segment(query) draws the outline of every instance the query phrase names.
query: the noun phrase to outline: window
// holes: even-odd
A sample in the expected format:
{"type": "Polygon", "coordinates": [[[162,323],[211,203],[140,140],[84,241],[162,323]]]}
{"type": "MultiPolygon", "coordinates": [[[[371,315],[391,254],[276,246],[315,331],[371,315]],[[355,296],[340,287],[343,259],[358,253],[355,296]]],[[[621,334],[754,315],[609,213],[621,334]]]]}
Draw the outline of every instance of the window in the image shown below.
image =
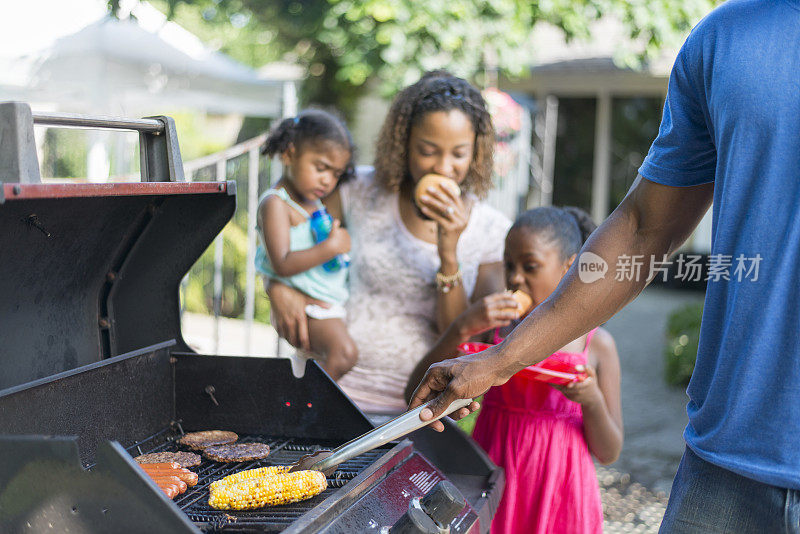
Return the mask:
{"type": "Polygon", "coordinates": [[[613,211],[622,200],[635,179],[640,166],[658,132],[662,115],[663,99],[650,97],[634,97],[630,98],[614,98],[612,102],[612,146],[608,210],[613,211]]]}
{"type": "Polygon", "coordinates": [[[596,106],[596,98],[560,98],[553,183],[553,204],[560,206],[577,206],[591,213],[591,206],[596,106]]]}

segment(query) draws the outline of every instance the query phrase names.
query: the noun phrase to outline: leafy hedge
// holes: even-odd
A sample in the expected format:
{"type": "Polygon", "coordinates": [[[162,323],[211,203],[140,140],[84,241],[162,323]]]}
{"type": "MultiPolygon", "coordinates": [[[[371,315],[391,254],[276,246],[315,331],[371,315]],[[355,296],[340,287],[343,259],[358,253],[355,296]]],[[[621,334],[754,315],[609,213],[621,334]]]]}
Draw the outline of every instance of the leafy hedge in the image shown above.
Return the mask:
{"type": "Polygon", "coordinates": [[[673,312],[668,319],[666,331],[667,342],[664,353],[665,359],[665,379],[668,384],[679,386],[687,385],[691,377],[695,365],[699,342],[700,328],[703,310],[703,303],[685,306],[673,312]]]}

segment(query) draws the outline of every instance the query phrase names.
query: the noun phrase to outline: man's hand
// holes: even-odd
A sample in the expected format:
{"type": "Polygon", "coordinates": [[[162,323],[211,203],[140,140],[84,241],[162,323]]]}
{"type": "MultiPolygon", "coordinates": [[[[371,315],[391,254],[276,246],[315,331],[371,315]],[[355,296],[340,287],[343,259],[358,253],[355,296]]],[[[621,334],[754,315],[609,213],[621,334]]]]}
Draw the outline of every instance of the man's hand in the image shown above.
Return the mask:
{"type": "MultiPolygon", "coordinates": [[[[504,383],[509,379],[498,367],[496,362],[501,360],[496,357],[497,349],[493,347],[480,353],[447,360],[431,365],[411,398],[410,410],[431,400],[429,407],[421,411],[420,420],[428,421],[439,415],[455,400],[467,398],[475,398],[486,392],[490,387],[504,383]]],[[[475,402],[451,415],[454,419],[459,419],[479,409],[479,403],[475,402]]],[[[444,426],[439,420],[430,425],[436,431],[444,431],[444,426]]]]}

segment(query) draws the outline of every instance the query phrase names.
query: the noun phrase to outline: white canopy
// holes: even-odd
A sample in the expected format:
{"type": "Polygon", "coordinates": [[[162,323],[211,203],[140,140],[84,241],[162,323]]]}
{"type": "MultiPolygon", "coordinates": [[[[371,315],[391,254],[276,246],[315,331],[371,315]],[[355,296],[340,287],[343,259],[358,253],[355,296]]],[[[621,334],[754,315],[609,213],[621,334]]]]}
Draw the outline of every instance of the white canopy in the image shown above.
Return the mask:
{"type": "MultiPolygon", "coordinates": [[[[242,115],[272,117],[281,115],[284,84],[297,80],[300,73],[290,67],[274,79],[264,79],[256,71],[206,47],[198,38],[175,23],[166,21],[164,15],[145,3],[138,3],[130,10],[134,16],[119,20],[104,14],[98,19],[76,32],[57,39],[43,51],[16,58],[5,58],[5,74],[0,74],[0,99],[21,98],[30,102],[52,104],[63,110],[91,113],[134,115],[168,109],[190,109],[216,113],[236,113],[242,115]]],[[[33,21],[17,20],[22,24],[32,24],[34,33],[41,17],[47,17],[48,10],[43,8],[33,21]]]]}
{"type": "MultiPolygon", "coordinates": [[[[120,20],[104,15],[77,32],[57,39],[43,51],[18,58],[6,58],[5,75],[0,74],[0,99],[21,98],[27,101],[46,104],[50,103],[61,109],[80,112],[131,115],[177,109],[190,109],[216,113],[234,113],[251,116],[272,117],[281,115],[284,84],[298,79],[297,68],[274,79],[263,79],[256,71],[206,47],[198,38],[176,24],[167,21],[161,13],[148,4],[138,3],[131,11],[135,16],[120,20]]],[[[47,10],[43,10],[32,21],[17,20],[22,24],[33,24],[31,31],[37,32],[35,26],[41,17],[47,17],[47,10]]]]}
{"type": "MultiPolygon", "coordinates": [[[[21,100],[40,110],[55,110],[87,114],[136,117],[186,111],[259,117],[279,117],[296,111],[295,83],[303,77],[302,68],[279,63],[259,72],[207,47],[200,39],[177,24],[166,20],[165,16],[146,2],[123,0],[120,20],[106,14],[106,0],[29,0],[7,6],[0,20],[0,101],[21,100]]],[[[109,174],[108,137],[104,132],[92,132],[88,160],[89,180],[104,180],[109,174]]]]}

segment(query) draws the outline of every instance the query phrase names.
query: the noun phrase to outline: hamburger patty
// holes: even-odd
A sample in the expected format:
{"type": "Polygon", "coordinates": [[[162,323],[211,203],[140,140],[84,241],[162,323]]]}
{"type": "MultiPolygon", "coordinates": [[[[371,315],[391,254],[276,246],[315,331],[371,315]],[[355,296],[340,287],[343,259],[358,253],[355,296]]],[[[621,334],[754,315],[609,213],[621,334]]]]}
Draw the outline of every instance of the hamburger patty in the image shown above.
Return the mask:
{"type": "Polygon", "coordinates": [[[269,454],[270,450],[268,445],[263,443],[233,443],[231,444],[207,447],[203,451],[203,455],[212,460],[219,462],[239,462],[256,460],[266,458],[269,454]]]}
{"type": "Polygon", "coordinates": [[[195,450],[201,450],[211,446],[233,443],[238,439],[238,435],[234,432],[217,430],[210,430],[208,431],[192,432],[186,434],[177,442],[195,450]]]}
{"type": "Polygon", "coordinates": [[[181,467],[186,468],[196,466],[201,464],[201,457],[197,454],[186,452],[160,452],[156,453],[151,453],[138,456],[134,459],[137,463],[144,464],[177,462],[181,467]]]}

